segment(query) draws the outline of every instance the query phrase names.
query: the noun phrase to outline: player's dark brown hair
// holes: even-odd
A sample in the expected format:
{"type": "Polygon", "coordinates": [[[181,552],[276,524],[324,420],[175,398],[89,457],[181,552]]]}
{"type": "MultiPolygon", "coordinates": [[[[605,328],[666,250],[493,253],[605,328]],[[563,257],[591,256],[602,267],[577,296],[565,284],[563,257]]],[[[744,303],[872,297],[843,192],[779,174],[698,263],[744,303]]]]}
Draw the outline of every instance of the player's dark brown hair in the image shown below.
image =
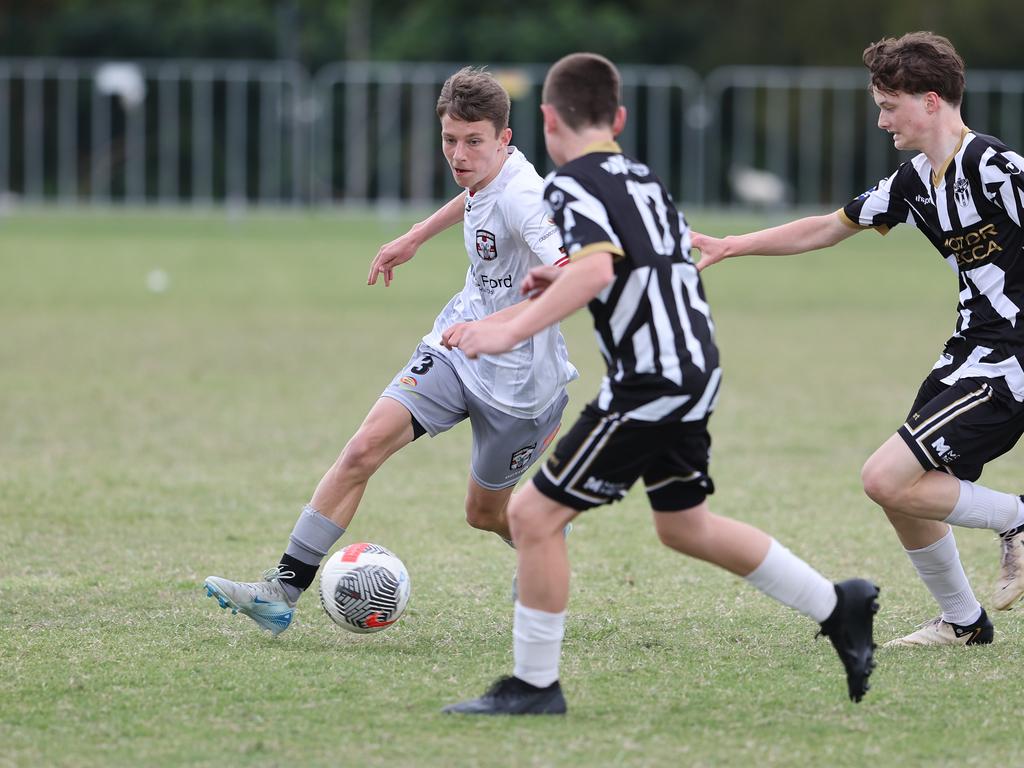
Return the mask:
{"type": "Polygon", "coordinates": [[[436,111],[439,119],[447,115],[454,119],[469,122],[488,120],[494,125],[496,134],[509,126],[510,98],[507,92],[490,73],[471,67],[465,67],[449,77],[444,83],[436,105],[436,111]]]}
{"type": "Polygon", "coordinates": [[[564,122],[574,131],[591,126],[611,126],[614,120],[620,103],[621,77],[615,65],[605,57],[592,53],[574,53],[560,59],[548,71],[542,91],[542,102],[552,106],[564,122]]]}
{"type": "Polygon", "coordinates": [[[921,31],[906,34],[899,38],[885,38],[869,46],[863,53],[863,61],[870,71],[871,85],[879,91],[890,93],[900,92],[915,95],[933,91],[955,107],[961,104],[965,83],[965,69],[964,62],[948,39],[931,32],[921,31]]]}

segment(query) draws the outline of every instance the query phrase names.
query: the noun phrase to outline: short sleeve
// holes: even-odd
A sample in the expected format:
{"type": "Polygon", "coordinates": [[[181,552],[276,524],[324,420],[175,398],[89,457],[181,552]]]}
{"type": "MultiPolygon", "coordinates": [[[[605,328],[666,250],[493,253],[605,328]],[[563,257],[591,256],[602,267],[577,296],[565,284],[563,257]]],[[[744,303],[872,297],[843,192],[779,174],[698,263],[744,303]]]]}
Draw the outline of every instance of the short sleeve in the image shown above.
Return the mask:
{"type": "Polygon", "coordinates": [[[564,245],[570,259],[575,260],[593,252],[607,252],[617,259],[625,255],[621,243],[612,226],[606,209],[601,201],[587,190],[577,178],[556,172],[548,177],[544,194],[551,216],[563,234],[564,245]]]}
{"type": "Polygon", "coordinates": [[[525,187],[506,191],[504,210],[506,222],[510,230],[518,234],[529,248],[545,264],[552,265],[568,262],[566,257],[558,227],[548,213],[547,208],[538,188],[532,185],[528,188],[525,187]]]}
{"type": "Polygon", "coordinates": [[[1024,228],[1024,168],[1024,158],[1017,153],[1009,150],[999,151],[992,150],[983,158],[980,168],[982,187],[991,201],[1003,209],[1018,227],[1024,228]]]}
{"type": "Polygon", "coordinates": [[[866,228],[875,228],[884,234],[893,227],[902,223],[914,223],[905,197],[902,191],[901,167],[894,174],[880,181],[873,187],[852,200],[841,209],[841,217],[847,223],[866,228]]]}

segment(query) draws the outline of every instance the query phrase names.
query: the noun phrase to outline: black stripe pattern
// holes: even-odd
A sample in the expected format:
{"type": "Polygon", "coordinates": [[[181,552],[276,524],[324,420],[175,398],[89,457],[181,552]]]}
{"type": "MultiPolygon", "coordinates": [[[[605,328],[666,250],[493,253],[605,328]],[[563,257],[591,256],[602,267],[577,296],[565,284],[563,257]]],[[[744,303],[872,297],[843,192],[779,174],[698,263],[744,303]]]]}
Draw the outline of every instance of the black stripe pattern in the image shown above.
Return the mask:
{"type": "Polygon", "coordinates": [[[717,385],[719,355],[714,339],[714,326],[699,275],[690,257],[690,232],[686,222],[657,176],[645,165],[621,153],[612,145],[608,151],[594,151],[574,159],[547,177],[544,195],[571,259],[599,251],[611,253],[614,260],[614,281],[589,304],[599,346],[608,368],[596,405],[600,410],[652,422],[704,418],[714,405],[712,397],[703,397],[712,381],[717,385]]]}
{"type": "Polygon", "coordinates": [[[946,354],[960,363],[943,381],[948,384],[965,377],[1003,378],[1016,400],[1024,403],[1024,324],[1020,315],[1024,305],[1024,235],[1024,158],[993,137],[968,131],[938,177],[923,153],[902,164],[893,174],[845,206],[843,212],[852,222],[884,231],[903,222],[918,227],[957,275],[960,289],[955,330],[946,345],[946,354]]]}

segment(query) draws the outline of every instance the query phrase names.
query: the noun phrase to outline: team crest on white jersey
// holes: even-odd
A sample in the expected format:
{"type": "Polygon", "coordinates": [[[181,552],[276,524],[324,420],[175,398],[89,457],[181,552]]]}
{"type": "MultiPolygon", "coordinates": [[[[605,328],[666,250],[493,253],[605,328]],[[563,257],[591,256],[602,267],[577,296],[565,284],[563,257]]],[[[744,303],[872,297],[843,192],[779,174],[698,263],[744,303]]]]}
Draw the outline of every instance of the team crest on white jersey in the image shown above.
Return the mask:
{"type": "Polygon", "coordinates": [[[969,205],[971,200],[970,187],[969,183],[964,177],[958,177],[953,186],[953,190],[956,201],[959,207],[965,207],[969,205]]]}
{"type": "Polygon", "coordinates": [[[476,232],[476,251],[481,260],[486,261],[494,260],[497,256],[495,235],[487,230],[479,229],[476,232]]]}

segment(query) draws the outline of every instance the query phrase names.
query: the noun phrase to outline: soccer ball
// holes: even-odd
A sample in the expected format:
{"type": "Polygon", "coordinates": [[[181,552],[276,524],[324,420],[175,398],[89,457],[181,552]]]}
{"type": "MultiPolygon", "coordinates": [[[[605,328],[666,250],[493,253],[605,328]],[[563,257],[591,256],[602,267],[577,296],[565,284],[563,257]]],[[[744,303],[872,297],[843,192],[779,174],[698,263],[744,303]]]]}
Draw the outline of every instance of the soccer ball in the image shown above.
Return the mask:
{"type": "Polygon", "coordinates": [[[366,542],[349,545],[334,553],[323,566],[319,581],[321,603],[328,616],[342,628],[355,633],[369,633],[381,631],[395,623],[404,612],[410,595],[411,585],[407,570],[400,559],[384,547],[366,542]]]}

